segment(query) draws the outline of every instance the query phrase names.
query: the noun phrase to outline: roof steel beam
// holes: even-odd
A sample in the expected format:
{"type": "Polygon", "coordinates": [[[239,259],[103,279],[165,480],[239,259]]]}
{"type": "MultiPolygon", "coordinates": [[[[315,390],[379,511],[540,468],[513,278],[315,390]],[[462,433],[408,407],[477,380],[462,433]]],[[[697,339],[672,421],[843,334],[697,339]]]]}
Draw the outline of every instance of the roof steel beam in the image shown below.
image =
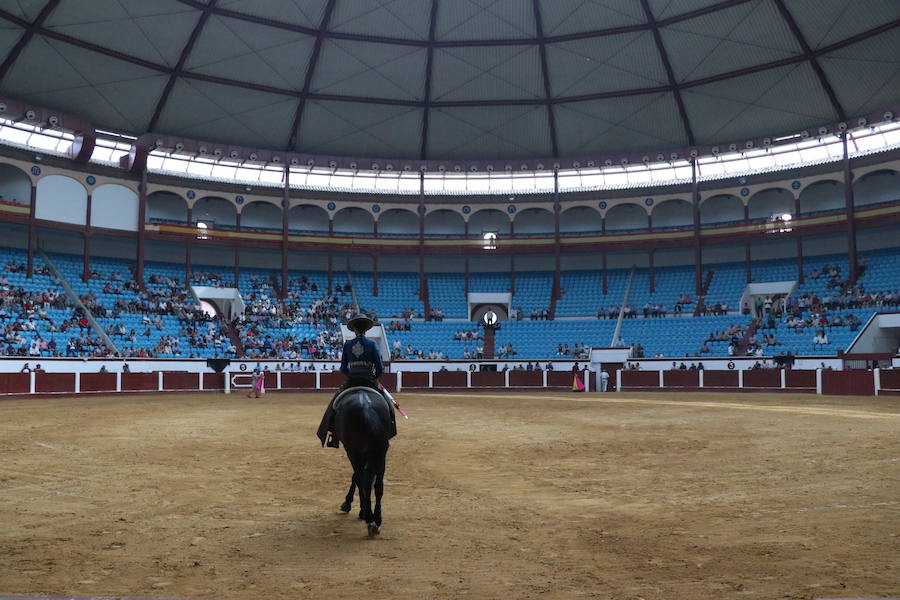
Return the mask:
{"type": "Polygon", "coordinates": [[[546,45],[544,42],[543,23],[539,3],[540,0],[532,0],[533,10],[537,37],[539,41],[539,51],[542,69],[543,84],[545,93],[552,154],[553,158],[559,158],[559,153],[556,125],[553,106],[553,102],[546,51],[546,45]]]}
{"type": "MultiPolygon", "coordinates": [[[[354,41],[424,47],[460,47],[536,45],[542,43],[548,44],[650,30],[649,24],[642,23],[547,37],[543,40],[536,38],[527,38],[429,41],[376,35],[331,31],[325,33],[326,38],[354,41]]],[[[212,12],[217,15],[310,35],[318,35],[318,29],[276,20],[222,8],[215,8],[212,12]]],[[[657,21],[657,26],[665,26],[746,3],[752,0],[723,0],[717,3],[657,21]]],[[[182,3],[199,9],[205,6],[201,0],[177,0],[182,3]]]]}
{"type": "MultiPolygon", "coordinates": [[[[574,103],[595,100],[671,92],[675,89],[683,90],[780,67],[808,61],[900,27],[900,19],[896,19],[831,44],[811,51],[809,55],[800,54],[756,65],[672,85],[663,85],[569,96],[556,97],[551,100],[552,104],[574,103]]],[[[425,108],[426,103],[422,101],[319,93],[282,88],[187,71],[180,71],[178,77],[297,98],[425,108]]],[[[40,26],[33,29],[36,34],[162,73],[171,75],[176,71],[169,66],[133,56],[40,26]]],[[[542,105],[547,103],[546,97],[521,99],[469,100],[427,102],[428,108],[445,107],[512,106],[542,105]]],[[[33,24],[1,9],[0,18],[26,28],[33,24]]]]}
{"type": "Polygon", "coordinates": [[[803,52],[803,57],[809,61],[836,114],[841,121],[846,120],[846,114],[822,68],[800,29],[792,15],[782,0],[773,0],[780,14],[792,33],[803,52]]]}
{"type": "Polygon", "coordinates": [[[427,160],[427,151],[430,113],[431,92],[431,88],[433,73],[433,67],[434,43],[439,0],[432,0],[428,36],[429,44],[427,49],[426,62],[424,94],[424,108],[422,120],[422,131],[421,138],[420,159],[427,160]]]}
{"type": "Polygon", "coordinates": [[[21,20],[17,23],[25,28],[25,32],[16,44],[10,51],[6,58],[0,66],[0,81],[2,81],[8,73],[19,56],[36,32],[40,31],[44,22],[49,16],[59,3],[60,0],[48,0],[34,21],[31,23],[21,20]]]}
{"type": "Polygon", "coordinates": [[[286,150],[293,150],[297,142],[302,121],[302,118],[314,73],[325,37],[325,33],[329,24],[336,0],[328,0],[320,25],[316,33],[316,39],[310,56],[302,90],[294,116],[291,129],[291,133],[286,150]]]}
{"type": "Polygon", "coordinates": [[[641,5],[646,17],[647,21],[651,28],[655,43],[661,60],[664,66],[671,89],[674,96],[685,133],[689,145],[693,146],[696,142],[681,94],[679,86],[677,82],[661,37],[659,29],[649,5],[648,0],[641,0],[641,5]]]}
{"type": "Polygon", "coordinates": [[[185,64],[211,13],[210,12],[218,0],[210,0],[208,5],[204,5],[200,16],[187,41],[184,46],[174,69],[171,73],[164,89],[155,107],[154,111],[146,129],[149,132],[154,131],[156,127],[176,81],[178,77],[183,71],[185,64]]]}

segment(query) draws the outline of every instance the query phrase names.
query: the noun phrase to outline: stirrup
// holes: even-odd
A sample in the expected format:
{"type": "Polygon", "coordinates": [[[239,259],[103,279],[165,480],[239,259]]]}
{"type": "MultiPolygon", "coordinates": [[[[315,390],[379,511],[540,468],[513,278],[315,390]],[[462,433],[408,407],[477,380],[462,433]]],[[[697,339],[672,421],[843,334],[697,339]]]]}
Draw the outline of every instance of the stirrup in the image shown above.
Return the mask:
{"type": "Polygon", "coordinates": [[[339,442],[336,438],[333,432],[329,432],[328,437],[326,443],[326,447],[336,448],[340,448],[339,442]]]}

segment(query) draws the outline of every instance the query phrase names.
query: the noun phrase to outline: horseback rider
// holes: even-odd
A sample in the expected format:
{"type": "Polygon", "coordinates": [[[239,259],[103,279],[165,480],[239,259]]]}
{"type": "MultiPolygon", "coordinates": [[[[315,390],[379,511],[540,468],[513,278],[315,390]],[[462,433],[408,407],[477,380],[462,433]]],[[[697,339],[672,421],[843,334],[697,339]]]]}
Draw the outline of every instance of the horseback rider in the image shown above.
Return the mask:
{"type": "MultiPolygon", "coordinates": [[[[344,391],[352,387],[367,387],[382,393],[377,380],[384,372],[381,356],[376,343],[365,336],[366,332],[375,325],[374,321],[366,315],[359,313],[347,322],[347,327],[356,334],[355,338],[344,343],[340,371],[346,375],[347,379],[329,403],[316,434],[324,446],[339,448],[339,440],[335,438],[334,423],[335,412],[333,406],[334,400],[344,391]]],[[[387,402],[390,408],[391,420],[391,437],[396,436],[396,424],[392,402],[387,402]]]]}

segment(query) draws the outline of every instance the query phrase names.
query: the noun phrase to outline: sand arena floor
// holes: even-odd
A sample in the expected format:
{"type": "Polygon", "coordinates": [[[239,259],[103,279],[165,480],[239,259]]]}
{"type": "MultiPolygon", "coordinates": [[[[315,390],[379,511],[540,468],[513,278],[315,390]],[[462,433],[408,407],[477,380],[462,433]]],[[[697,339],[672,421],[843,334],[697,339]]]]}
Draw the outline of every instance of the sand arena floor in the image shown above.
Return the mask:
{"type": "Polygon", "coordinates": [[[0,409],[0,593],[238,599],[323,598],[616,598],[620,599],[807,598],[900,595],[900,398],[837,398],[791,395],[615,395],[466,393],[462,394],[403,394],[399,398],[411,415],[389,452],[382,536],[370,541],[360,521],[337,511],[351,473],[343,451],[322,449],[313,434],[328,396],[324,394],[273,394],[256,401],[237,395],[166,395],[2,401],[0,409]]]}

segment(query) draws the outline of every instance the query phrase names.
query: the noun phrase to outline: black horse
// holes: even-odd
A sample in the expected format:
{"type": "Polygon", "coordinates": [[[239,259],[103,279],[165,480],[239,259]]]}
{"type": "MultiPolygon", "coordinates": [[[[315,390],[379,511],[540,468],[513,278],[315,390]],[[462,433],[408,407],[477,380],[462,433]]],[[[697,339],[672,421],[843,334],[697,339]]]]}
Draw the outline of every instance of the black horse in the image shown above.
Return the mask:
{"type": "Polygon", "coordinates": [[[383,479],[391,429],[391,419],[390,410],[384,397],[374,389],[360,387],[350,389],[340,397],[336,405],[335,430],[339,440],[343,443],[353,469],[351,484],[344,502],[340,507],[343,512],[350,512],[355,488],[359,489],[360,510],[359,518],[367,523],[369,538],[379,534],[382,521],[381,512],[381,500],[383,493],[383,479]],[[371,500],[372,485],[375,489],[375,506],[373,511],[371,500]]]}

